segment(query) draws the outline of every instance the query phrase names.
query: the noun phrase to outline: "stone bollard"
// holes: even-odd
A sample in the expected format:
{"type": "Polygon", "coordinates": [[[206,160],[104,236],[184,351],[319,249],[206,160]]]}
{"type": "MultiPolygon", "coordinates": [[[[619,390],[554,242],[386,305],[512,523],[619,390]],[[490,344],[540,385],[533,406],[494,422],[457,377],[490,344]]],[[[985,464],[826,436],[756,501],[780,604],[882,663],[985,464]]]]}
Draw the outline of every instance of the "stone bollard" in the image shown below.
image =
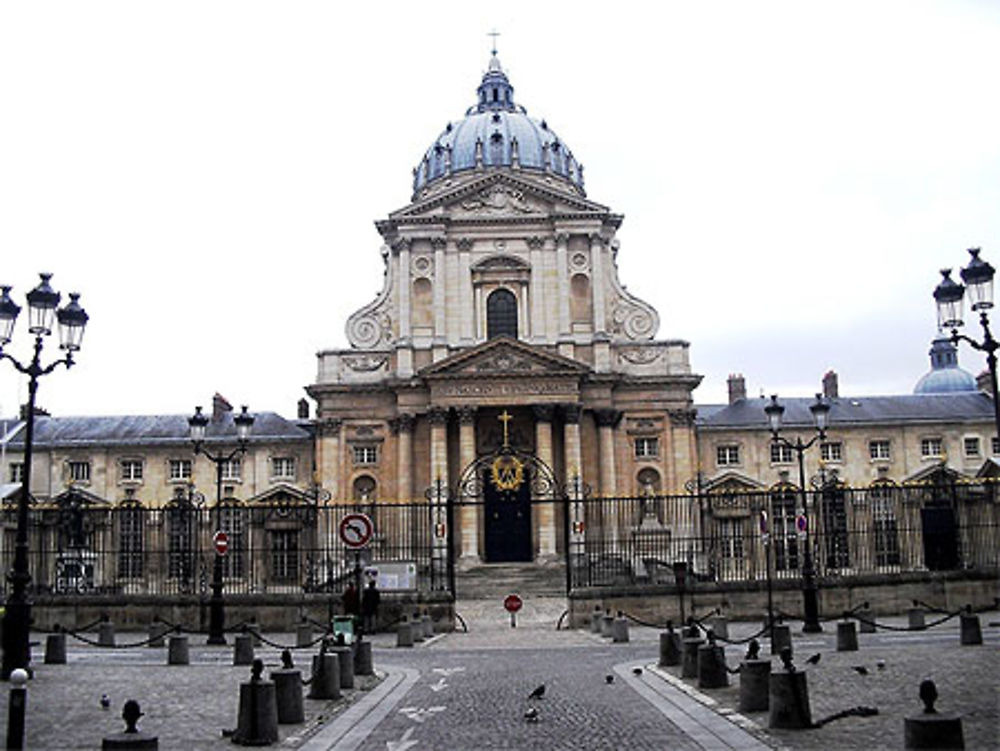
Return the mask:
{"type": "Polygon", "coordinates": [[[312,674],[308,699],[339,699],[342,695],[340,690],[341,686],[339,668],[339,660],[337,655],[327,653],[325,643],[321,648],[320,654],[312,657],[312,674]]]}
{"type": "Polygon", "coordinates": [[[960,615],[960,642],[962,646],[973,645],[980,645],[983,643],[981,627],[978,615],[970,613],[964,613],[960,615]]]}
{"type": "Polygon", "coordinates": [[[103,621],[98,624],[98,645],[104,647],[115,647],[115,635],[114,624],[109,621],[103,621]]]}
{"type": "Polygon", "coordinates": [[[190,661],[188,637],[185,635],[171,635],[168,640],[167,665],[188,665],[190,661]]]}
{"type": "Polygon", "coordinates": [[[413,631],[412,624],[408,622],[404,615],[402,622],[399,623],[397,627],[397,647],[413,647],[414,645],[413,631]]]}
{"type": "Polygon", "coordinates": [[[611,610],[606,610],[603,616],[602,615],[600,636],[611,639],[614,620],[614,618],[610,611],[611,610]]]}
{"type": "Polygon", "coordinates": [[[359,641],[355,643],[354,660],[354,674],[360,676],[369,676],[374,675],[372,651],[372,644],[368,641],[359,641]]]}
{"type": "Polygon", "coordinates": [[[720,614],[712,617],[709,621],[709,626],[716,636],[720,638],[727,639],[729,638],[728,625],[728,619],[723,615],[720,614]]]}
{"type": "Polygon", "coordinates": [[[252,638],[250,634],[237,634],[234,639],[234,647],[233,666],[252,665],[254,661],[254,648],[252,638]]]}
{"type": "Polygon", "coordinates": [[[165,641],[165,636],[169,633],[170,629],[165,623],[154,620],[150,622],[148,630],[148,637],[147,646],[151,648],[160,648],[164,647],[165,641]]]}
{"type": "Polygon", "coordinates": [[[57,630],[58,632],[47,635],[44,659],[44,664],[66,664],[67,657],[66,634],[57,630]]]}
{"type": "Polygon", "coordinates": [[[20,667],[11,671],[10,678],[11,688],[9,697],[8,718],[6,741],[6,749],[24,749],[25,721],[26,712],[28,672],[20,667]]]}
{"type": "Polygon", "coordinates": [[[415,612],[411,622],[412,624],[412,638],[415,643],[419,643],[424,641],[424,629],[421,618],[421,616],[418,611],[416,614],[415,612]]]}
{"type": "Polygon", "coordinates": [[[704,643],[703,639],[695,637],[689,637],[682,640],[682,667],[681,676],[684,678],[696,678],[698,674],[698,650],[704,643]]]}
{"type": "Polygon", "coordinates": [[[595,610],[590,617],[590,632],[596,634],[600,634],[603,616],[599,606],[595,606],[595,610]]]}
{"type": "Polygon", "coordinates": [[[837,623],[837,640],[836,649],[838,652],[843,651],[858,651],[858,640],[855,622],[848,619],[837,623]]]}
{"type": "Polygon", "coordinates": [[[254,616],[243,626],[244,631],[251,635],[253,645],[255,648],[262,646],[262,641],[260,635],[260,627],[254,616]]]}
{"type": "Polygon", "coordinates": [[[277,723],[282,724],[295,724],[304,722],[304,711],[301,672],[294,668],[290,651],[286,649],[281,654],[282,668],[271,672],[269,676],[275,686],[277,713],[277,723]]]}
{"type": "Polygon", "coordinates": [[[278,740],[276,691],[274,682],[262,680],[263,662],[257,659],[252,662],[251,681],[240,684],[238,724],[232,739],[234,744],[257,746],[274,744],[278,740]]]}
{"type": "Polygon", "coordinates": [[[918,607],[914,607],[907,610],[909,628],[912,630],[922,630],[926,629],[925,616],[925,612],[923,608],[918,607]]]}
{"type": "Polygon", "coordinates": [[[681,661],[681,640],[679,634],[674,632],[672,623],[668,622],[667,627],[667,631],[660,633],[659,641],[660,645],[659,660],[658,664],[662,667],[679,665],[681,661]]]}
{"type": "Polygon", "coordinates": [[[158,749],[158,737],[149,735],[138,730],[137,725],[138,719],[144,715],[137,701],[127,700],[124,705],[122,712],[122,717],[126,724],[126,729],[122,732],[104,737],[102,741],[102,751],[129,751],[152,750],[158,749]]]}
{"type": "Polygon", "coordinates": [[[876,633],[877,627],[875,623],[876,619],[874,612],[866,601],[862,608],[856,612],[856,616],[859,621],[859,630],[861,634],[870,633],[876,633]]]}
{"type": "Polygon", "coordinates": [[[787,647],[781,651],[781,658],[784,665],[784,670],[769,675],[769,728],[794,729],[805,729],[813,727],[809,702],[806,673],[795,669],[792,663],[791,649],[787,647]]]}
{"type": "Polygon", "coordinates": [[[312,626],[307,622],[303,621],[296,627],[296,647],[301,648],[312,646],[313,636],[312,626]]]}
{"type": "Polygon", "coordinates": [[[920,684],[919,695],[925,706],[922,714],[904,717],[904,749],[964,749],[964,737],[961,717],[951,713],[938,713],[933,705],[938,696],[935,684],[930,680],[925,680],[920,684]]]}
{"type": "Polygon", "coordinates": [[[769,683],[771,672],[771,660],[749,659],[741,662],[740,667],[740,689],[739,710],[748,712],[765,711],[769,710],[769,683]]]}
{"type": "Polygon", "coordinates": [[[629,642],[629,628],[628,621],[620,610],[618,616],[613,622],[611,635],[613,643],[625,643],[629,642]]]}
{"type": "Polygon", "coordinates": [[[724,648],[716,644],[714,632],[709,629],[708,636],[708,643],[698,648],[697,663],[698,687],[706,689],[722,688],[729,685],[728,674],[725,661],[724,648]]]}
{"type": "Polygon", "coordinates": [[[421,621],[423,629],[424,637],[428,639],[433,637],[435,633],[433,620],[426,611],[421,618],[421,621]]]}
{"type": "Polygon", "coordinates": [[[354,689],[354,660],[353,651],[350,646],[335,646],[330,651],[337,656],[339,663],[339,669],[340,687],[343,689],[354,689]]]}
{"type": "Polygon", "coordinates": [[[773,655],[780,654],[783,648],[792,649],[791,631],[789,626],[784,624],[775,624],[772,628],[770,643],[770,653],[773,655]]]}

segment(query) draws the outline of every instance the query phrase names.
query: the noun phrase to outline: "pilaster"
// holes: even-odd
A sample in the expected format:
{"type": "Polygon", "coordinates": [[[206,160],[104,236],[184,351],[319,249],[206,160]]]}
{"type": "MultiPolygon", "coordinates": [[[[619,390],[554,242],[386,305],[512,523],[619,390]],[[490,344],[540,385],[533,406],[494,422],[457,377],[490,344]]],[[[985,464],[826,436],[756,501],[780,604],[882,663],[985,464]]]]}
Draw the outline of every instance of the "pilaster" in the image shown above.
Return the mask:
{"type": "MultiPolygon", "coordinates": [[[[461,566],[472,565],[480,563],[479,548],[479,505],[470,503],[464,492],[464,488],[459,488],[461,543],[461,566]]],[[[476,460],[475,431],[476,407],[462,407],[458,409],[460,472],[476,460]]]]}
{"type": "MultiPolygon", "coordinates": [[[[556,536],[555,515],[553,489],[549,489],[545,497],[551,502],[538,505],[538,559],[554,559],[556,552],[556,536]]],[[[536,451],[539,460],[551,469],[553,465],[553,450],[552,421],[555,409],[553,405],[534,405],[532,409],[535,417],[536,451]]]]}

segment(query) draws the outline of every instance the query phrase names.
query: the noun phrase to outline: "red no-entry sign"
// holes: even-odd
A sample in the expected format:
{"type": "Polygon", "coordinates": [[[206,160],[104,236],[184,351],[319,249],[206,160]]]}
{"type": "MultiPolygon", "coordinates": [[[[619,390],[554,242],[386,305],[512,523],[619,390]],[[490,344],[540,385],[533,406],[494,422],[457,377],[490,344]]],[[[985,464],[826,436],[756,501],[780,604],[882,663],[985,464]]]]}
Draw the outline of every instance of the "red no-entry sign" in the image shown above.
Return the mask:
{"type": "Polygon", "coordinates": [[[503,604],[505,609],[512,614],[517,612],[522,608],[523,604],[522,598],[516,594],[509,594],[504,600],[503,604]]]}
{"type": "Polygon", "coordinates": [[[224,531],[220,530],[213,535],[213,545],[218,555],[225,555],[228,549],[228,536],[224,531]]]}

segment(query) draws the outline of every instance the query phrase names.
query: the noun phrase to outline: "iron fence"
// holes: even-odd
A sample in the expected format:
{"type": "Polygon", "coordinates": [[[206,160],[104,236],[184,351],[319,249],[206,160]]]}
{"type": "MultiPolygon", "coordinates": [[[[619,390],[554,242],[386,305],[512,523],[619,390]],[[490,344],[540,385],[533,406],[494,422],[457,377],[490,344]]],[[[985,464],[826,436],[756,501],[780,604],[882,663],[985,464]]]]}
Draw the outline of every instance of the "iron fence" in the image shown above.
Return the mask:
{"type": "MultiPolygon", "coordinates": [[[[955,483],[903,486],[887,484],[858,489],[834,485],[808,491],[804,509],[799,489],[787,485],[765,492],[730,492],[614,498],[538,499],[531,504],[549,507],[537,516],[563,521],[557,547],[566,557],[567,588],[675,584],[675,564],[684,563],[689,579],[707,583],[800,579],[808,543],[818,577],[832,579],[913,571],[1000,570],[1000,531],[997,486],[991,483],[955,483]]],[[[218,528],[228,532],[229,548],[222,561],[226,594],[340,593],[359,565],[378,569],[398,589],[455,591],[454,564],[463,525],[484,515],[463,513],[462,506],[474,504],[437,497],[410,503],[223,504],[217,507],[200,506],[181,499],[161,508],[147,508],[135,503],[109,506],[80,503],[33,504],[29,511],[29,563],[32,594],[183,595],[208,596],[214,559],[212,536],[218,528]],[[337,528],[345,513],[366,512],[374,522],[374,538],[360,556],[341,542],[337,528]]],[[[12,505],[0,511],[0,566],[11,569],[17,516],[12,505]]]]}
{"type": "Polygon", "coordinates": [[[766,580],[769,572],[774,581],[801,578],[807,543],[817,575],[829,579],[919,571],[1000,570],[1000,507],[995,483],[955,483],[900,486],[888,483],[860,489],[834,485],[808,491],[804,505],[800,489],[787,485],[764,492],[726,492],[632,498],[600,498],[569,502],[568,558],[570,587],[675,583],[675,564],[683,562],[688,580],[715,583],[766,580]],[[573,527],[584,530],[583,534],[572,534],[573,527]]]}

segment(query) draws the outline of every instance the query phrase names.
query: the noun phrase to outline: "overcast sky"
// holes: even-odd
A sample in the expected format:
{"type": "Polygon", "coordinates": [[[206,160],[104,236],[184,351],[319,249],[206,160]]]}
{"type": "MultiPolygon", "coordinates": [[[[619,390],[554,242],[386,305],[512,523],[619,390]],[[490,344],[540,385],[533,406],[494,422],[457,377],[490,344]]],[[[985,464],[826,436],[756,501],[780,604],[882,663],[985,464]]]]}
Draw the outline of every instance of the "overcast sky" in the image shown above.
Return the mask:
{"type": "MultiPolygon", "coordinates": [[[[812,395],[826,369],[839,371],[842,394],[907,394],[929,366],[927,351],[936,329],[932,294],[941,267],[965,265],[970,245],[1000,266],[1000,2],[981,2],[525,3],[141,2],[0,3],[0,278],[21,302],[41,271],[51,271],[56,290],[80,292],[91,319],[76,367],[43,378],[38,403],[58,415],[187,413],[219,391],[234,403],[290,415],[315,375],[317,350],[346,346],[345,318],[374,297],[382,284],[381,242],[372,222],[409,203],[412,169],[448,121],[461,118],[488,63],[491,29],[497,28],[499,56],[528,115],[545,119],[585,166],[588,196],[625,216],[618,259],[621,282],[660,311],[659,337],[688,339],[693,369],[705,377],[696,402],[724,402],[728,373],[744,373],[750,394],[812,395]]],[[[0,414],[13,414],[28,390],[6,362],[0,366],[0,414]]],[[[963,347],[959,362],[974,374],[985,366],[982,355],[963,347]]],[[[27,358],[29,340],[23,320],[8,351],[27,358]]]]}

